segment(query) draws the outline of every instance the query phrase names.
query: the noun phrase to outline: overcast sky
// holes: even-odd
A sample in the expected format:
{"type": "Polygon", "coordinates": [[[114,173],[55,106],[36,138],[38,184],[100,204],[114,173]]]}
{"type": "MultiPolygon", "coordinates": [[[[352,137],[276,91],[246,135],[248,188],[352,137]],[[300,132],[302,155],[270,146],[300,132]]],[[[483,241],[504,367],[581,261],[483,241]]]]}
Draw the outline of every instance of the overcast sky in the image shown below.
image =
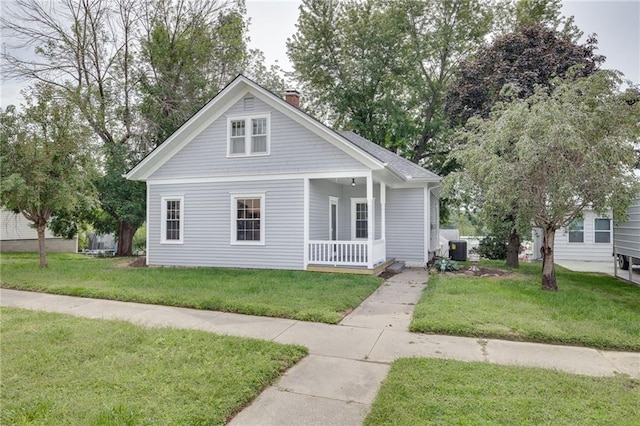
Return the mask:
{"type": "MultiPolygon", "coordinates": [[[[566,16],[574,15],[577,26],[587,35],[595,33],[598,39],[599,53],[605,55],[607,59],[604,67],[622,71],[627,79],[636,84],[640,84],[640,0],[565,0],[562,13],[566,16]]],[[[284,70],[291,71],[291,66],[286,55],[286,40],[294,34],[300,0],[246,0],[247,12],[251,20],[249,35],[251,39],[250,46],[264,51],[268,64],[277,61],[284,70]]],[[[0,93],[2,108],[12,103],[20,102],[19,91],[22,86],[12,81],[3,81],[0,93]]]]}

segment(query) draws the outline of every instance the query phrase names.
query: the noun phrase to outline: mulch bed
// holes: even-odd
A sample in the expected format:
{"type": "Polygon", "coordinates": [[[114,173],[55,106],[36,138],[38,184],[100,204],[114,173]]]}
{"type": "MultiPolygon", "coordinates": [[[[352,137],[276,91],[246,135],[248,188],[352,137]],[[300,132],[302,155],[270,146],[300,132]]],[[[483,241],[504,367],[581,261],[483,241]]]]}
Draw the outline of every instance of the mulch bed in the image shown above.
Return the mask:
{"type": "MultiPolygon", "coordinates": [[[[461,266],[459,270],[455,271],[448,271],[443,273],[446,275],[459,275],[483,277],[490,277],[497,278],[512,276],[512,272],[501,269],[495,268],[477,266],[478,272],[471,271],[471,266],[461,266]]],[[[441,273],[438,270],[437,273],[441,273]]]]}

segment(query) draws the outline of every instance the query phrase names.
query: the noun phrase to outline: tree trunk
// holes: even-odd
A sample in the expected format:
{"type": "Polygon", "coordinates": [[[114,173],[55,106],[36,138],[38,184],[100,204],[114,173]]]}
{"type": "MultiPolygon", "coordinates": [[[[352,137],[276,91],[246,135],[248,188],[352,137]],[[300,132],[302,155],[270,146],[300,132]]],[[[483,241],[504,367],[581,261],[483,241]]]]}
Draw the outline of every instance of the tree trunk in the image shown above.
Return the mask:
{"type": "Polygon", "coordinates": [[[46,268],[47,266],[46,254],[45,245],[45,237],[46,221],[39,220],[36,225],[38,239],[39,259],[39,264],[40,268],[46,268]]]}
{"type": "Polygon", "coordinates": [[[555,229],[550,229],[548,228],[543,230],[543,244],[541,249],[543,257],[542,280],[542,290],[551,291],[556,291],[558,290],[555,273],[554,262],[554,245],[555,229]]]}
{"type": "Polygon", "coordinates": [[[510,231],[507,251],[506,266],[513,268],[519,268],[520,237],[516,229],[515,228],[510,231]]]}
{"type": "Polygon", "coordinates": [[[132,256],[133,242],[133,237],[135,233],[137,228],[134,228],[129,221],[119,221],[119,227],[117,245],[117,250],[115,256],[125,257],[126,256],[132,256]]]}

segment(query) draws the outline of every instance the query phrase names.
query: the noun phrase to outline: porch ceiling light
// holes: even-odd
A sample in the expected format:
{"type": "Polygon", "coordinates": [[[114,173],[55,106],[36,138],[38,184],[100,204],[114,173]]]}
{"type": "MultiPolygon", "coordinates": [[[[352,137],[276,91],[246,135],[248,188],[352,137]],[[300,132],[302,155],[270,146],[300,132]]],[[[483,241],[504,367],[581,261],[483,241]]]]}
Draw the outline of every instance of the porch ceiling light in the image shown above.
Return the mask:
{"type": "Polygon", "coordinates": [[[356,183],[355,178],[352,178],[351,186],[354,187],[356,186],[356,183]]]}

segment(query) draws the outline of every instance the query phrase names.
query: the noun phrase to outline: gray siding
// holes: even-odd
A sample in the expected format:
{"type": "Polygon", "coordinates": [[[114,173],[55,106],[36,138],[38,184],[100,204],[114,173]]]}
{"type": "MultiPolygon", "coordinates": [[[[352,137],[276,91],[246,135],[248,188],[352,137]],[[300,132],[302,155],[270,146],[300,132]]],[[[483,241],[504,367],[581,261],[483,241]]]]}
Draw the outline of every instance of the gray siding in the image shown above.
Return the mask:
{"type": "Polygon", "coordinates": [[[628,208],[628,216],[627,221],[615,225],[614,234],[614,243],[616,248],[616,252],[625,255],[640,258],[640,197],[628,208]]]}
{"type": "Polygon", "coordinates": [[[569,242],[569,237],[567,229],[560,229],[556,231],[554,242],[554,260],[604,261],[612,261],[613,244],[611,236],[610,243],[595,243],[595,218],[605,218],[611,215],[598,215],[590,210],[583,212],[584,226],[584,243],[569,242]]]}
{"type": "MultiPolygon", "coordinates": [[[[340,185],[330,180],[310,180],[310,240],[325,240],[329,239],[329,197],[333,196],[339,198],[338,207],[338,240],[351,240],[351,198],[366,198],[366,184],[358,185],[354,188],[349,185],[340,185]]],[[[374,183],[374,196],[375,200],[374,207],[375,219],[374,217],[375,239],[381,239],[381,215],[380,192],[380,184],[374,183]]]]}
{"type": "MultiPolygon", "coordinates": [[[[310,180],[310,205],[309,238],[312,240],[327,240],[330,238],[329,231],[329,216],[330,212],[329,205],[329,196],[339,197],[338,208],[338,227],[342,226],[340,213],[344,208],[344,201],[342,198],[342,186],[333,182],[326,180],[310,180]]],[[[338,228],[338,239],[342,239],[345,237],[338,228]]]]}
{"type": "Polygon", "coordinates": [[[387,226],[386,237],[387,258],[395,258],[409,263],[424,264],[425,260],[425,236],[424,188],[413,188],[409,189],[387,189],[386,222],[387,226]]]}
{"type": "Polygon", "coordinates": [[[177,184],[165,185],[153,184],[149,185],[148,261],[150,265],[200,266],[281,269],[303,269],[303,180],[292,180],[221,183],[177,184]],[[231,211],[231,196],[232,192],[265,192],[265,246],[243,246],[230,244],[231,211]],[[160,244],[161,216],[161,196],[184,196],[184,240],[183,244],[160,244]]]}
{"type": "Polygon", "coordinates": [[[358,170],[366,169],[362,164],[293,120],[255,98],[253,109],[244,110],[244,99],[240,100],[152,175],[150,179],[169,179],[185,177],[209,177],[269,174],[358,170]],[[227,158],[227,117],[257,115],[263,113],[270,113],[271,132],[270,137],[270,155],[266,156],[227,158]]]}

